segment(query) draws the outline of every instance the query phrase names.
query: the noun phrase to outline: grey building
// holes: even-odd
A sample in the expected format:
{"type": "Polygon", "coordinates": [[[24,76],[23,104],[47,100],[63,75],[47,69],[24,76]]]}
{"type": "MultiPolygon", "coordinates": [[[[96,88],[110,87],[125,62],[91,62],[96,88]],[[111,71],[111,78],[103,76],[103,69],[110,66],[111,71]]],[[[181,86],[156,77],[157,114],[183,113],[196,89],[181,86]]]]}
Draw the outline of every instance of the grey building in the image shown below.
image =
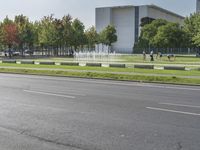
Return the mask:
{"type": "Polygon", "coordinates": [[[167,10],[154,5],[144,5],[140,6],[126,6],[106,7],[96,8],[96,21],[95,19],[97,32],[99,32],[103,30],[107,25],[111,24],[115,26],[117,31],[118,41],[110,48],[114,51],[118,53],[132,53],[133,49],[134,43],[138,41],[139,36],[140,32],[140,25],[142,21],[143,20],[160,19],[164,19],[171,22],[183,23],[184,17],[182,16],[167,10]]]}
{"type": "Polygon", "coordinates": [[[197,0],[196,3],[196,12],[198,12],[199,14],[200,10],[200,0],[197,0]]]}

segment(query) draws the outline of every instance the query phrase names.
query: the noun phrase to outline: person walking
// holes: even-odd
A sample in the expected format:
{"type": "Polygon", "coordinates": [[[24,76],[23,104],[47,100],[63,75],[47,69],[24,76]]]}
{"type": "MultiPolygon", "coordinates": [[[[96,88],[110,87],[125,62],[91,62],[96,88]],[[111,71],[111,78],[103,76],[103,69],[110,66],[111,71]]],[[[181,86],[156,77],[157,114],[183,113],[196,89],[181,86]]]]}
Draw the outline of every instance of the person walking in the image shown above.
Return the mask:
{"type": "Polygon", "coordinates": [[[143,61],[146,61],[146,53],[147,52],[143,51],[143,61]]]}
{"type": "Polygon", "coordinates": [[[150,55],[151,61],[154,61],[154,52],[152,51],[151,50],[150,55]]]}

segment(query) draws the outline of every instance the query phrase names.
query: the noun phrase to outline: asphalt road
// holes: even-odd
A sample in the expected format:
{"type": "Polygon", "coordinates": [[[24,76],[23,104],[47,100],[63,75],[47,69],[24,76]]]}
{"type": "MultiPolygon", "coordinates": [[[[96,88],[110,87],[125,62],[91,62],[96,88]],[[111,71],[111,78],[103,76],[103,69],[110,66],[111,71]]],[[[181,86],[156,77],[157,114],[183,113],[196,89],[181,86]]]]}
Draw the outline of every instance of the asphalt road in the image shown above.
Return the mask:
{"type": "Polygon", "coordinates": [[[0,150],[200,150],[200,87],[191,86],[180,86],[136,83],[132,82],[124,82],[70,78],[19,75],[0,74],[0,150]]]}

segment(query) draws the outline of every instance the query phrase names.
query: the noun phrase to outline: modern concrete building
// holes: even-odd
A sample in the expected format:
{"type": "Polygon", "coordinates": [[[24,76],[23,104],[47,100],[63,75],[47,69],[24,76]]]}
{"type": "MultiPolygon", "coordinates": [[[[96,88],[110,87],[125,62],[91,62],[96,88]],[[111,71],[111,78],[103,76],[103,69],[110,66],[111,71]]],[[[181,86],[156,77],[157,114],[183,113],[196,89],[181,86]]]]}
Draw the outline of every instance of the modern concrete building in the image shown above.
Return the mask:
{"type": "Polygon", "coordinates": [[[196,3],[196,12],[200,12],[200,0],[197,0],[196,3]]]}
{"type": "Polygon", "coordinates": [[[96,26],[97,32],[99,32],[103,30],[107,25],[111,24],[115,26],[117,31],[118,41],[114,43],[111,49],[112,50],[119,53],[132,53],[133,49],[134,43],[138,41],[138,39],[140,32],[140,26],[142,19],[164,19],[171,22],[183,23],[184,17],[172,12],[154,5],[143,5],[141,6],[124,6],[108,7],[96,8],[96,26]]]}

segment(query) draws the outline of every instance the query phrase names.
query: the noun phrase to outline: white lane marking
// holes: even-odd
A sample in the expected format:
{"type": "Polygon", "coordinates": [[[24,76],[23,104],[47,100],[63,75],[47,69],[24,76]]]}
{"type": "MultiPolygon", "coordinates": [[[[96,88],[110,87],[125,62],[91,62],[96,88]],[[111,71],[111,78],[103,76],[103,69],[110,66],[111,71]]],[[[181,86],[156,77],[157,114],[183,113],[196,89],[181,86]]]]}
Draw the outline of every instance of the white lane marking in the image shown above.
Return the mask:
{"type": "Polygon", "coordinates": [[[45,95],[54,96],[61,97],[74,99],[76,97],[72,96],[64,95],[52,93],[44,92],[38,91],[24,90],[24,92],[32,93],[45,95]]]}
{"type": "MultiPolygon", "coordinates": [[[[124,83],[127,81],[119,82],[110,80],[109,82],[107,81],[99,81],[92,79],[77,79],[69,78],[65,77],[67,78],[56,77],[52,77],[44,76],[46,77],[39,76],[41,77],[37,76],[29,76],[19,75],[21,76],[14,75],[10,75],[9,77],[13,77],[13,76],[17,78],[21,78],[34,79],[42,79],[46,80],[63,81],[75,82],[88,83],[101,84],[110,85],[114,85],[131,86],[140,87],[157,88],[168,89],[185,90],[196,91],[200,91],[200,88],[186,87],[188,86],[182,87],[184,86],[175,86],[161,85],[157,85],[145,83],[131,82],[133,83],[124,83]]],[[[8,77],[9,76],[6,76],[4,77],[8,77]]],[[[3,76],[2,74],[1,76],[3,76]]]]}
{"type": "MultiPolygon", "coordinates": [[[[64,95],[69,93],[70,95],[81,96],[85,96],[83,97],[88,96],[86,94],[78,93],[75,92],[75,90],[67,90],[60,92],[58,91],[60,95],[64,95]],[[65,92],[67,93],[64,93],[65,92]]],[[[56,93],[54,91],[50,90],[48,90],[48,93],[56,93]]],[[[37,91],[37,88],[36,90],[34,89],[30,90],[33,91],[37,91]]],[[[40,91],[40,90],[39,89],[39,91],[40,91]]],[[[76,91],[77,91],[77,90],[76,89],[76,91]]],[[[78,89],[78,91],[79,91],[79,90],[78,89]]],[[[43,92],[43,91],[42,90],[42,92],[43,92]]]]}
{"type": "Polygon", "coordinates": [[[181,104],[167,103],[158,103],[162,105],[175,106],[185,107],[196,108],[200,108],[200,106],[196,105],[198,106],[190,105],[181,104]]]}
{"type": "Polygon", "coordinates": [[[200,116],[200,114],[196,113],[187,112],[181,111],[172,110],[168,109],[157,108],[153,107],[146,107],[147,109],[159,111],[169,112],[181,114],[190,115],[196,116],[200,116]]]}

